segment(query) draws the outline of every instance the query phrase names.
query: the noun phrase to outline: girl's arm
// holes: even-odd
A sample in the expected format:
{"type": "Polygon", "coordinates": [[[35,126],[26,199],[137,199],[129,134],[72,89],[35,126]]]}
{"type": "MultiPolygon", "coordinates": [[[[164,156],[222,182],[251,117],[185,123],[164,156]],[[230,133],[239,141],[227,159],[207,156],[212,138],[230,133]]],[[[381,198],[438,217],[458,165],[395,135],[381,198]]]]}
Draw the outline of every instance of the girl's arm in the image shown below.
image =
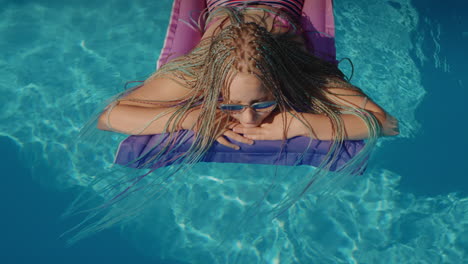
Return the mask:
{"type": "MultiPolygon", "coordinates": [[[[378,105],[359,89],[355,90],[352,90],[340,88],[328,88],[327,90],[329,99],[335,104],[365,110],[376,118],[381,128],[381,136],[395,136],[399,134],[398,120],[386,112],[382,107],[378,105]]],[[[352,114],[343,114],[341,116],[343,120],[346,133],[348,139],[364,139],[369,137],[368,132],[368,127],[362,119],[352,114]]],[[[326,122],[321,123],[326,127],[326,122]]],[[[309,117],[309,119],[314,119],[314,117],[309,117]]],[[[331,123],[329,125],[331,128],[331,123]]]]}
{"type": "MultiPolygon", "coordinates": [[[[333,130],[331,121],[327,116],[318,114],[300,113],[286,113],[287,132],[286,137],[291,138],[298,136],[310,136],[309,131],[305,125],[294,116],[301,115],[303,120],[312,126],[312,138],[323,140],[333,140],[333,130]]],[[[234,132],[242,134],[247,138],[254,140],[279,140],[283,139],[283,117],[285,117],[280,113],[270,115],[259,127],[249,128],[245,128],[239,125],[233,128],[234,132]]],[[[343,121],[345,132],[345,140],[359,140],[369,138],[368,127],[361,118],[351,114],[342,114],[341,117],[343,121]]],[[[380,122],[384,122],[381,126],[381,136],[394,136],[399,134],[398,127],[398,121],[393,117],[389,115],[385,115],[378,113],[372,113],[380,122]]]]}
{"type": "MultiPolygon", "coordinates": [[[[381,136],[394,136],[399,134],[398,121],[370,99],[363,93],[359,91],[334,88],[327,89],[331,93],[328,97],[333,103],[363,109],[367,111],[376,118],[381,128],[381,136]]],[[[286,137],[290,138],[298,136],[310,136],[309,131],[305,125],[296,117],[300,115],[304,121],[308,123],[312,128],[313,132],[312,137],[321,140],[333,140],[333,130],[331,120],[325,115],[306,113],[299,113],[295,112],[286,114],[287,133],[286,137]]],[[[255,140],[281,140],[283,137],[283,119],[284,115],[278,113],[270,115],[259,127],[253,128],[244,128],[238,124],[232,131],[243,134],[246,137],[255,140]]],[[[352,114],[341,114],[346,135],[344,139],[351,140],[357,140],[369,138],[368,128],[365,122],[359,117],[352,114]]]]}
{"type": "MultiPolygon", "coordinates": [[[[171,116],[177,109],[176,107],[164,107],[163,101],[179,100],[190,95],[190,90],[171,79],[161,78],[157,78],[146,82],[143,86],[136,89],[108,107],[100,116],[98,122],[98,129],[118,132],[131,135],[144,135],[162,133],[171,116]]],[[[199,111],[195,109],[186,114],[182,119],[179,129],[190,129],[198,118],[199,111]]]]}
{"type": "MultiPolygon", "coordinates": [[[[98,129],[112,131],[130,135],[146,135],[157,134],[166,132],[164,128],[169,121],[171,116],[176,110],[175,108],[168,108],[146,107],[133,105],[119,104],[111,108],[110,108],[101,115],[98,121],[98,129]]],[[[193,109],[184,116],[179,126],[175,130],[192,129],[198,117],[199,109],[193,109]]],[[[175,121],[173,121],[168,127],[171,128],[175,121]]]]}
{"type": "MultiPolygon", "coordinates": [[[[360,117],[350,114],[342,114],[341,117],[342,118],[345,132],[345,139],[350,140],[359,140],[369,138],[369,133],[367,125],[360,117]]],[[[312,137],[321,140],[333,140],[332,133],[332,124],[329,118],[323,115],[304,113],[299,113],[308,123],[312,125],[313,134],[312,137]]],[[[381,127],[381,132],[380,136],[394,136],[399,134],[398,125],[398,121],[393,117],[387,114],[377,113],[371,113],[378,121],[381,127]]],[[[310,136],[308,129],[296,119],[291,119],[291,134],[297,136],[310,136]]]]}
{"type": "MultiPolygon", "coordinates": [[[[164,107],[142,101],[143,100],[155,100],[164,101],[179,100],[190,95],[190,91],[180,84],[171,79],[164,79],[158,78],[147,82],[141,87],[130,93],[116,102],[114,106],[110,105],[100,116],[98,122],[98,129],[112,131],[132,135],[148,135],[164,133],[166,125],[171,122],[167,127],[174,131],[172,128],[176,121],[174,120],[170,121],[172,114],[177,111],[177,107],[164,107]]],[[[196,130],[195,126],[199,118],[200,108],[194,108],[187,112],[182,118],[175,130],[196,130]]],[[[240,142],[252,145],[253,141],[229,130],[226,130],[223,135],[216,139],[219,143],[231,148],[238,149],[240,148],[226,139],[225,136],[240,142]]]]}

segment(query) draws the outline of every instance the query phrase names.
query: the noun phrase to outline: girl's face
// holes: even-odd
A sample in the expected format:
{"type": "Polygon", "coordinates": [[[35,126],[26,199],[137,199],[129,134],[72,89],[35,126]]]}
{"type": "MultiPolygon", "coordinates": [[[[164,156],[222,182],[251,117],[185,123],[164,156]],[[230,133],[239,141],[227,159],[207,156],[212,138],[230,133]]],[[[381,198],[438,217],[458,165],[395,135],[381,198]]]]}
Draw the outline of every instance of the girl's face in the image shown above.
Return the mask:
{"type": "MultiPolygon", "coordinates": [[[[262,85],[261,81],[253,74],[242,73],[238,73],[234,78],[229,89],[230,96],[230,101],[224,103],[232,104],[251,105],[255,103],[275,100],[272,94],[267,91],[262,85]]],[[[270,115],[272,111],[264,112],[259,112],[250,107],[248,107],[237,113],[231,113],[230,115],[237,120],[245,127],[256,127],[260,125],[266,117],[270,115]]]]}

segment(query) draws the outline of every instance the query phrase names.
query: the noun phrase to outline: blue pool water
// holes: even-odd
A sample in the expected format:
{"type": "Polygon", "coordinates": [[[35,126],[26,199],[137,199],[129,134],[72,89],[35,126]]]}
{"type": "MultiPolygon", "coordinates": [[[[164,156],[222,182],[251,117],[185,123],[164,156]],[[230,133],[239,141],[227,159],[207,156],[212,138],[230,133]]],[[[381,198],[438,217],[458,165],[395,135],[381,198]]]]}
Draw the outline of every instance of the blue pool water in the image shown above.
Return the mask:
{"type": "MultiPolygon", "coordinates": [[[[237,210],[249,187],[255,186],[252,174],[239,179],[223,171],[240,169],[236,167],[195,167],[191,177],[173,187],[179,195],[166,197],[128,226],[106,230],[69,247],[58,236],[79,221],[79,217],[63,221],[59,217],[77,194],[94,175],[109,168],[115,148],[122,136],[110,134],[100,145],[77,145],[72,142],[82,125],[103,100],[122,90],[124,81],[143,79],[152,72],[164,37],[171,1],[65,1],[33,1],[5,0],[0,2],[0,132],[2,190],[0,194],[1,216],[0,263],[211,263],[212,255],[228,255],[226,263],[255,263],[262,254],[263,263],[467,263],[468,239],[468,168],[466,111],[468,56],[468,3],[415,0],[335,0],[338,57],[350,57],[356,67],[353,82],[401,121],[401,136],[381,140],[366,174],[328,201],[320,203],[309,197],[300,202],[297,210],[292,210],[288,221],[274,223],[263,239],[251,244],[235,243],[229,248],[215,249],[210,241],[219,231],[210,217],[225,217],[237,210]],[[236,188],[244,189],[238,197],[226,195],[221,199],[216,195],[226,191],[236,193],[236,188]]],[[[343,70],[349,73],[349,68],[343,64],[343,70]]]]}

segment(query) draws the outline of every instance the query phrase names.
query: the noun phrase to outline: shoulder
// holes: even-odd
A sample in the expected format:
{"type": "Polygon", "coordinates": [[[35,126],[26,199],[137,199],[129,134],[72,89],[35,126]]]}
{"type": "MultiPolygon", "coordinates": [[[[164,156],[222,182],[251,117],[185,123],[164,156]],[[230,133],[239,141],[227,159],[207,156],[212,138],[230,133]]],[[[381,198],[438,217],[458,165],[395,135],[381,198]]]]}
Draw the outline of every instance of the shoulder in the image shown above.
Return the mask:
{"type": "Polygon", "coordinates": [[[331,80],[325,85],[324,90],[326,95],[328,99],[337,104],[354,108],[359,108],[376,113],[383,113],[386,111],[370,99],[360,88],[353,85],[343,80],[331,80]]]}
{"type": "Polygon", "coordinates": [[[324,87],[325,92],[332,94],[342,95],[355,96],[365,96],[365,95],[359,87],[353,85],[347,81],[344,80],[339,78],[327,78],[324,87]]]}
{"type": "Polygon", "coordinates": [[[368,96],[359,88],[343,80],[333,79],[328,81],[324,87],[324,91],[326,96],[330,99],[335,100],[339,99],[340,100],[353,101],[357,102],[361,101],[368,96]]]}

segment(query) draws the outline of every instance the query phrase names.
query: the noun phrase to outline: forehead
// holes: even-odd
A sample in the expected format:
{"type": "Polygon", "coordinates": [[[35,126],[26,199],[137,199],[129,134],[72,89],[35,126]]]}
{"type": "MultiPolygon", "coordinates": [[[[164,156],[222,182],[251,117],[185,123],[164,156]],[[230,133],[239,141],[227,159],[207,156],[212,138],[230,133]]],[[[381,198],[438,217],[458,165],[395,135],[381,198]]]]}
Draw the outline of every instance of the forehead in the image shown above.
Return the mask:
{"type": "Polygon", "coordinates": [[[257,101],[261,101],[271,99],[271,96],[267,89],[264,86],[261,81],[257,76],[253,74],[243,73],[237,73],[233,78],[231,83],[229,87],[229,101],[234,102],[249,104],[257,101]]]}

